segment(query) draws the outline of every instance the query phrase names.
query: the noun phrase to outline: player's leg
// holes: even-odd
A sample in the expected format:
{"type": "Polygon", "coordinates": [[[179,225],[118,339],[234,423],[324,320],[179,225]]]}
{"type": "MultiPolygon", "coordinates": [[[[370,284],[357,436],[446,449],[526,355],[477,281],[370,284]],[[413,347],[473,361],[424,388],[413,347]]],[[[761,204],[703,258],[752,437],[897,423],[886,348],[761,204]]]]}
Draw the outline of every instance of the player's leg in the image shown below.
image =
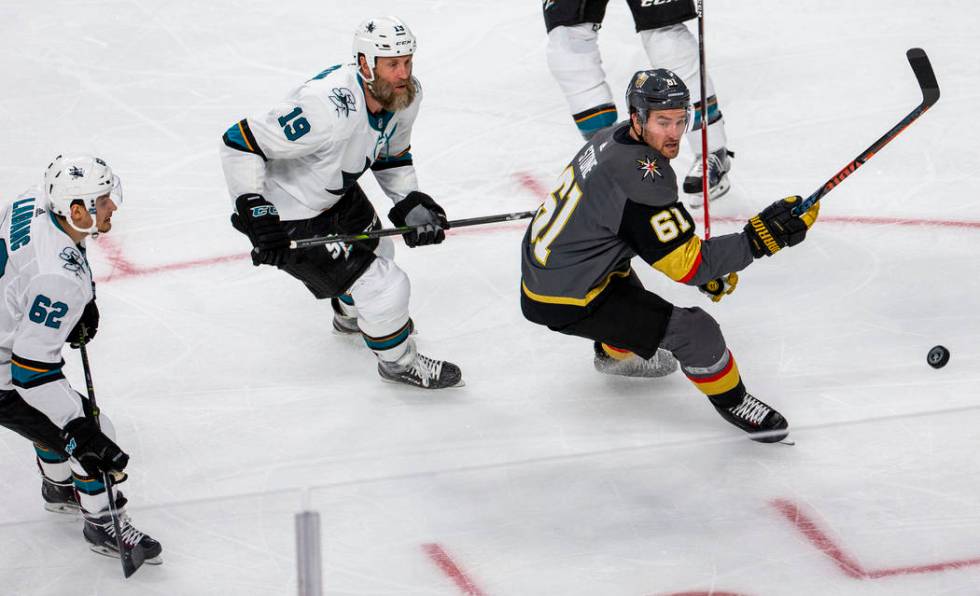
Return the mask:
{"type": "MultiPolygon", "coordinates": [[[[690,172],[684,179],[683,191],[690,195],[689,202],[694,207],[701,206],[700,197],[702,189],[701,97],[698,44],[696,37],[683,22],[697,17],[693,0],[686,0],[657,4],[643,0],[628,0],[642,43],[653,68],[666,68],[680,76],[690,90],[694,112],[692,125],[687,137],[695,159],[690,172]]],[[[710,74],[706,78],[708,137],[709,198],[714,199],[726,193],[731,188],[727,175],[731,167],[731,153],[727,149],[727,139],[724,122],[710,74]]]]}
{"type": "MultiPolygon", "coordinates": [[[[419,354],[411,337],[413,325],[408,312],[410,284],[406,274],[392,261],[393,244],[386,238],[384,242],[373,241],[331,245],[304,250],[299,261],[282,268],[302,281],[318,299],[337,298],[333,307],[348,319],[342,323],[349,328],[351,317],[367,345],[379,358],[379,372],[384,380],[408,383],[426,388],[442,388],[461,384],[461,373],[456,365],[419,354]]],[[[378,228],[380,224],[373,207],[357,184],[329,211],[315,218],[298,222],[284,222],[288,233],[295,238],[344,233],[355,233],[378,228]]]]}
{"type": "Polygon", "coordinates": [[[33,442],[35,447],[37,464],[42,476],[41,495],[47,510],[60,513],[76,513],[79,507],[72,481],[69,459],[62,446],[63,442],[60,436],[60,429],[43,413],[26,403],[15,390],[0,390],[0,425],[10,429],[33,442]]]}
{"type": "Polygon", "coordinates": [[[675,307],[668,322],[661,346],[671,351],[677,358],[684,373],[701,392],[705,394],[719,413],[725,420],[749,433],[771,432],[766,436],[754,439],[763,442],[775,442],[783,440],[787,435],[788,423],[780,413],[746,391],[733,355],[727,346],[720,328],[716,321],[704,310],[696,307],[688,308],[675,307]]]}
{"type": "Polygon", "coordinates": [[[543,2],[544,19],[548,34],[547,63],[566,99],[577,127],[585,139],[589,139],[598,131],[615,123],[617,119],[617,113],[610,88],[606,80],[598,45],[598,32],[605,13],[607,0],[552,0],[543,2]]]}

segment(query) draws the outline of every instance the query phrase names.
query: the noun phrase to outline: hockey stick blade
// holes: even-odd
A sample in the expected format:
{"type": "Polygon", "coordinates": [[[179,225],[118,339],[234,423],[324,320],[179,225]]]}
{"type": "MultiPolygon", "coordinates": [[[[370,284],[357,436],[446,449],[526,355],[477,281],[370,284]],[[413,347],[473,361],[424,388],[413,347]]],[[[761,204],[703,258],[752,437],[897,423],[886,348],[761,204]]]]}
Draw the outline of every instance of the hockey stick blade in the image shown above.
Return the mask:
{"type": "Polygon", "coordinates": [[[907,58],[918,81],[923,97],[922,105],[927,108],[932,106],[937,102],[940,96],[940,92],[935,74],[928,57],[923,49],[919,48],[911,48],[906,53],[907,58]]]}
{"type": "Polygon", "coordinates": [[[882,148],[897,136],[934,104],[938,101],[940,94],[938,83],[930,62],[925,52],[920,47],[907,50],[906,55],[916,77],[923,97],[922,102],[891,129],[802,202],[791,210],[794,215],[799,216],[808,210],[818,201],[848,177],[862,165],[869,160],[882,148]]]}

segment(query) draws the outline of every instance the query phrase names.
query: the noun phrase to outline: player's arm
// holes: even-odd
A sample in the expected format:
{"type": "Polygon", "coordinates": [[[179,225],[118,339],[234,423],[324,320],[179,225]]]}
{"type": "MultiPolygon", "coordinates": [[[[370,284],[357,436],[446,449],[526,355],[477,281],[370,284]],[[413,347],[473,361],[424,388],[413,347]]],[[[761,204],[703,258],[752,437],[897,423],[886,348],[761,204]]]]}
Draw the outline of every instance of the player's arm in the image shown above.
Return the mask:
{"type": "Polygon", "coordinates": [[[227,185],[235,207],[231,221],[236,230],[248,236],[254,248],[252,252],[253,264],[284,265],[290,257],[289,238],[282,225],[277,210],[263,195],[267,163],[271,160],[292,159],[308,155],[337,140],[337,136],[343,136],[344,128],[337,115],[325,109],[323,102],[311,94],[301,92],[292,99],[282,102],[264,114],[235,122],[222,136],[220,154],[227,185]]]}
{"type": "Polygon", "coordinates": [[[393,224],[399,227],[406,226],[415,227],[413,231],[403,235],[406,244],[411,247],[441,243],[445,237],[444,229],[448,226],[445,210],[429,195],[418,190],[418,183],[411,152],[411,131],[420,106],[422,91],[418,81],[412,78],[417,90],[415,101],[399,115],[399,120],[382,147],[379,157],[371,166],[374,176],[385,193],[395,204],[388,214],[393,224]]]}
{"type": "Polygon", "coordinates": [[[701,239],[695,232],[695,224],[690,214],[680,201],[665,206],[642,203],[627,200],[620,227],[619,234],[636,253],[653,267],[675,281],[689,285],[698,286],[724,275],[744,269],[754,260],[748,243],[743,233],[718,236],[706,241],[701,239]]]}
{"type": "Polygon", "coordinates": [[[96,475],[103,471],[122,470],[128,461],[128,456],[120,450],[116,444],[99,430],[92,419],[85,415],[81,399],[65,378],[62,369],[65,363],[61,356],[62,348],[71,331],[81,319],[87,303],[87,296],[74,280],[66,276],[50,274],[40,276],[33,281],[24,296],[25,315],[19,323],[12,348],[11,363],[12,384],[27,404],[46,415],[62,432],[63,445],[58,446],[77,459],[89,474],[96,475]]]}
{"type": "Polygon", "coordinates": [[[377,160],[372,164],[371,169],[379,185],[388,197],[396,204],[418,189],[418,182],[411,151],[411,135],[414,122],[420,108],[422,97],[422,90],[417,80],[412,78],[417,90],[415,100],[404,110],[398,113],[398,121],[395,128],[383,144],[377,160]]]}

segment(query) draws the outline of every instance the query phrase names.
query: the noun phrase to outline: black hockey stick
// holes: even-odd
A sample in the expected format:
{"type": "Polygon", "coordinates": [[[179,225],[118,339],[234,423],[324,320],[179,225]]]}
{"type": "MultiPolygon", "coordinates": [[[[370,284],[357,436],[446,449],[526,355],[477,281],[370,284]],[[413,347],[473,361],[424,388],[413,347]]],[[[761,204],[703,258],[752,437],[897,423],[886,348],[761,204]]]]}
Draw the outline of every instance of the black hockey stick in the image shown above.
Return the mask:
{"type": "Polygon", "coordinates": [[[708,130],[706,75],[706,61],[704,39],[704,13],[703,0],[698,0],[697,5],[699,62],[699,77],[701,104],[700,109],[701,124],[702,166],[702,185],[704,216],[704,240],[710,239],[711,235],[709,204],[708,147],[708,130]]]}
{"type": "MultiPolygon", "coordinates": [[[[293,249],[302,248],[307,248],[337,243],[349,243],[374,239],[382,237],[406,234],[416,230],[417,226],[404,226],[400,227],[375,230],[358,234],[323,236],[291,241],[289,247],[293,249]]],[[[462,219],[449,221],[444,229],[448,229],[525,219],[533,217],[537,211],[526,211],[462,219]]]]}
{"type": "MultiPolygon", "coordinates": [[[[143,563],[145,559],[145,554],[142,547],[138,544],[131,548],[127,548],[122,536],[121,524],[112,485],[112,475],[108,472],[103,472],[102,476],[109,504],[109,510],[113,525],[117,547],[119,552],[125,578],[130,578],[143,563]]],[[[86,344],[88,340],[87,327],[82,325],[79,345],[92,419],[97,429],[101,430],[99,419],[99,410],[96,402],[91,372],[87,354],[86,344]]]]}
{"type": "Polygon", "coordinates": [[[847,165],[792,211],[794,215],[801,215],[872,157],[933,105],[939,100],[940,92],[936,77],[926,53],[920,48],[911,48],[905,54],[917,79],[922,95],[922,102],[895,126],[887,132],[856,158],[847,165]]]}

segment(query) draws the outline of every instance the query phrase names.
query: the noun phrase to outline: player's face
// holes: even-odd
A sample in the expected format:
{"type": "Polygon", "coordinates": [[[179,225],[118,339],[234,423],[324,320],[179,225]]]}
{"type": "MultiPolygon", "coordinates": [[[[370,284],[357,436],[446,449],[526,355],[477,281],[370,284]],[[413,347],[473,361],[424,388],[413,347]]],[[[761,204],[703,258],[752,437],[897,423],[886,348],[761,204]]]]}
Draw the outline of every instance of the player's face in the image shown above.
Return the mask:
{"type": "Polygon", "coordinates": [[[412,55],[393,57],[377,57],[375,68],[375,79],[371,85],[372,95],[381,103],[383,108],[390,111],[396,111],[406,108],[414,99],[416,90],[412,80],[412,55]]]}
{"type": "Polygon", "coordinates": [[[100,197],[96,200],[96,220],[97,228],[100,233],[105,233],[111,230],[112,225],[111,220],[112,214],[117,210],[117,206],[108,194],[100,197]]]}
{"type": "MultiPolygon", "coordinates": [[[[112,226],[111,219],[112,215],[118,208],[108,194],[100,196],[96,200],[96,213],[94,221],[100,233],[105,233],[110,231],[112,226]]],[[[89,229],[93,224],[93,219],[86,209],[79,204],[72,207],[72,219],[77,227],[83,229],[89,229]]]]}
{"type": "Polygon", "coordinates": [[[656,150],[668,159],[673,159],[678,155],[681,138],[686,130],[688,115],[687,109],[680,109],[658,110],[649,112],[643,135],[644,141],[652,148],[656,150]]]}

